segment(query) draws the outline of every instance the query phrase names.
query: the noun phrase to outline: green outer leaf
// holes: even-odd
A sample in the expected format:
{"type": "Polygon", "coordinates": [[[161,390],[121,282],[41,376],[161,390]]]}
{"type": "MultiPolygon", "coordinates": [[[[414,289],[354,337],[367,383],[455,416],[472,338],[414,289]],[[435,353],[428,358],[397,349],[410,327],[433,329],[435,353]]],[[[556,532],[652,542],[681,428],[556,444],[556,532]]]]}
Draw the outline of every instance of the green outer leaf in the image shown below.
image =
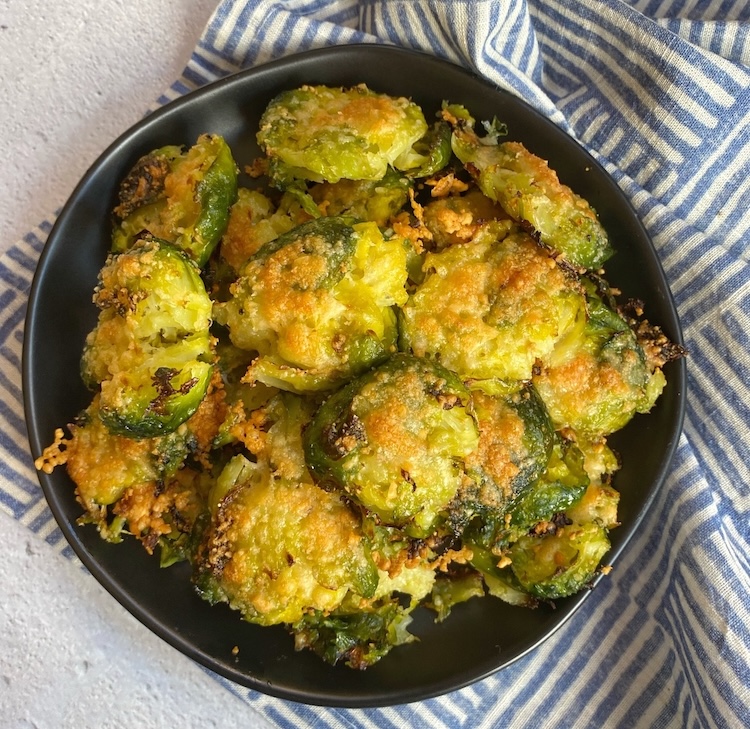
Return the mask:
{"type": "Polygon", "coordinates": [[[205,265],[227,227],[230,209],[237,198],[237,167],[229,147],[221,137],[215,137],[218,147],[216,158],[197,187],[197,193],[201,206],[201,212],[195,225],[194,233],[191,239],[186,240],[184,246],[201,268],[205,265]]]}

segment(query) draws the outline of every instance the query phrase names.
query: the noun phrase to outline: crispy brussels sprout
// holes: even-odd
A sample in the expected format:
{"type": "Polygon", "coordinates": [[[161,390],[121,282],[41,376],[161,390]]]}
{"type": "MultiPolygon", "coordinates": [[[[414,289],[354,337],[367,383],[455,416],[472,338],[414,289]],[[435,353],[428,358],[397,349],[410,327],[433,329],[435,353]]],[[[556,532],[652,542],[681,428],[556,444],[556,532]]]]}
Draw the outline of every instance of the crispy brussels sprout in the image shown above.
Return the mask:
{"type": "Polygon", "coordinates": [[[192,434],[184,425],[174,432],[162,436],[137,440],[113,434],[107,429],[99,415],[99,397],[95,396],[90,405],[70,426],[70,438],[57,441],[58,462],[66,464],[67,471],[76,486],[76,498],[86,511],[79,522],[94,524],[103,538],[111,542],[120,542],[124,533],[133,534],[151,554],[158,544],[168,541],[176,545],[188,538],[194,520],[201,508],[199,497],[191,485],[184,486],[179,476],[181,468],[193,446],[192,434]]]}
{"type": "Polygon", "coordinates": [[[84,381],[91,387],[99,386],[101,391],[100,416],[113,433],[146,438],[172,431],[195,412],[206,393],[212,370],[212,354],[209,330],[212,305],[195,265],[172,245],[153,239],[140,239],[125,253],[110,256],[101,273],[95,301],[100,310],[98,323],[87,338],[81,366],[84,381]]]}
{"type": "Polygon", "coordinates": [[[185,460],[189,450],[189,433],[185,426],[165,436],[137,440],[113,434],[107,429],[99,415],[99,399],[97,395],[90,405],[71,426],[71,439],[66,442],[67,464],[68,473],[76,484],[79,501],[90,514],[99,514],[99,507],[108,506],[116,502],[127,489],[145,483],[162,481],[175,473],[185,460]]]}
{"type": "Polygon", "coordinates": [[[590,269],[598,269],[614,253],[605,230],[589,203],[560,182],[556,174],[545,161],[530,152],[519,142],[497,142],[496,138],[489,137],[479,138],[474,129],[474,121],[464,108],[452,106],[443,112],[454,124],[452,143],[454,153],[476,178],[481,189],[488,197],[499,202],[511,217],[527,226],[537,234],[542,242],[575,266],[590,269]]]}
{"type": "Polygon", "coordinates": [[[388,225],[392,217],[398,213],[408,201],[409,193],[413,186],[409,179],[390,168],[383,178],[375,181],[365,180],[341,180],[335,183],[322,183],[314,185],[310,190],[311,197],[319,207],[328,216],[347,216],[363,221],[372,221],[383,229],[388,225]]]}
{"type": "Polygon", "coordinates": [[[157,149],[141,158],[122,181],[119,193],[120,201],[114,212],[116,223],[113,231],[112,248],[114,252],[124,252],[146,231],[173,244],[188,254],[200,267],[205,264],[226,228],[230,206],[235,202],[237,191],[237,168],[230,149],[221,136],[205,134],[198,138],[195,145],[185,152],[180,147],[170,146],[157,149]]]}
{"type": "MultiPolygon", "coordinates": [[[[554,441],[544,473],[514,497],[502,514],[485,510],[482,519],[475,520],[465,532],[465,538],[473,549],[489,551],[500,557],[508,547],[521,536],[533,530],[545,532],[558,516],[583,496],[589,483],[589,477],[585,470],[583,453],[571,441],[566,441],[558,436],[554,441]]],[[[482,569],[478,563],[474,565],[482,569]]]]}
{"type": "Polygon", "coordinates": [[[248,379],[299,392],[328,389],[387,357],[396,346],[397,328],[393,305],[403,303],[406,297],[406,255],[404,243],[400,238],[385,239],[374,223],[355,223],[343,218],[321,218],[305,224],[267,244],[243,267],[240,278],[233,286],[230,300],[215,307],[216,321],[227,326],[233,343],[240,348],[260,353],[246,374],[248,379]]]}
{"type": "Polygon", "coordinates": [[[378,567],[378,587],[369,599],[351,591],[331,614],[317,611],[306,614],[303,619],[292,626],[296,649],[310,648],[330,664],[342,662],[352,668],[364,669],[372,665],[397,646],[417,640],[408,630],[412,619],[411,614],[432,592],[436,584],[435,565],[431,562],[438,557],[422,540],[414,540],[396,528],[383,526],[367,515],[362,519],[362,528],[372,556],[378,567]]]}
{"type": "Polygon", "coordinates": [[[608,435],[623,427],[638,412],[642,413],[650,410],[664,387],[665,380],[661,369],[649,370],[645,354],[635,335],[623,317],[604,303],[591,284],[587,283],[588,290],[586,315],[557,346],[544,367],[534,375],[533,381],[548,408],[556,428],[568,427],[588,438],[608,435]]]}
{"type": "Polygon", "coordinates": [[[512,500],[531,486],[546,470],[551,453],[553,438],[552,425],[544,405],[532,386],[526,385],[521,387],[505,388],[508,392],[501,394],[491,394],[478,390],[472,391],[472,401],[479,429],[478,447],[465,458],[465,470],[470,479],[460,490],[451,508],[451,526],[459,534],[472,519],[489,520],[502,518],[512,500]]]}
{"type": "Polygon", "coordinates": [[[365,595],[372,593],[377,585],[377,571],[369,558],[355,518],[336,495],[322,490],[310,482],[297,483],[275,478],[266,465],[253,463],[242,456],[236,456],[226,467],[217,481],[215,491],[221,494],[220,498],[213,497],[213,519],[207,533],[205,550],[199,564],[197,582],[200,593],[211,602],[223,601],[239,611],[247,621],[265,625],[297,622],[310,610],[331,611],[339,605],[349,590],[365,595]]]}
{"type": "Polygon", "coordinates": [[[418,356],[438,357],[442,364],[466,378],[497,378],[511,381],[530,379],[535,362],[549,355],[557,342],[574,323],[583,304],[583,297],[576,283],[525,233],[512,232],[503,237],[508,229],[505,223],[484,227],[481,235],[468,244],[454,245],[438,253],[429,253],[424,262],[425,279],[402,308],[401,329],[401,348],[418,356]]]}
{"type": "Polygon", "coordinates": [[[469,242],[479,234],[485,224],[491,221],[506,219],[507,215],[501,207],[477,189],[471,189],[466,194],[445,197],[429,202],[424,209],[424,224],[431,233],[434,247],[439,250],[452,245],[469,242]]]}
{"type": "Polygon", "coordinates": [[[335,182],[343,178],[354,180],[378,180],[383,178],[389,165],[403,170],[402,159],[408,165],[413,164],[410,153],[413,144],[422,138],[428,130],[421,108],[408,100],[377,93],[360,84],[352,89],[333,88],[322,86],[305,86],[282,93],[270,102],[262,117],[257,137],[258,143],[269,159],[269,174],[273,182],[283,189],[295,179],[335,182]]]}
{"type": "Polygon", "coordinates": [[[263,245],[308,220],[309,216],[302,211],[298,203],[290,195],[283,195],[277,207],[268,196],[259,190],[244,188],[239,188],[237,200],[231,208],[227,227],[220,244],[220,255],[235,271],[239,271],[249,258],[258,252],[263,245]]]}
{"type": "Polygon", "coordinates": [[[540,536],[526,535],[519,538],[510,549],[511,569],[523,588],[531,594],[541,599],[550,600],[565,597],[576,593],[588,584],[594,576],[602,558],[610,548],[610,542],[605,529],[593,523],[582,525],[570,524],[558,528],[552,533],[540,536]]]}
{"type": "Polygon", "coordinates": [[[337,494],[326,492],[313,484],[305,468],[300,432],[310,406],[286,392],[276,398],[270,410],[265,443],[259,450],[257,462],[253,462],[241,455],[235,456],[223,470],[209,496],[212,521],[206,535],[196,574],[197,585],[202,595],[211,602],[226,601],[249,621],[265,625],[300,621],[309,611],[330,611],[339,606],[349,591],[365,597],[373,596],[378,584],[378,572],[370,556],[358,521],[337,494]]]}
{"type": "Polygon", "coordinates": [[[511,563],[510,567],[520,586],[530,594],[541,599],[554,599],[572,595],[584,587],[594,578],[603,557],[610,548],[608,531],[619,524],[617,514],[619,499],[619,493],[606,483],[593,482],[588,485],[583,494],[562,512],[557,513],[552,523],[547,524],[545,529],[537,528],[520,537],[508,550],[507,556],[511,563]]]}
{"type": "Polygon", "coordinates": [[[431,532],[461,484],[462,472],[459,463],[478,445],[476,424],[468,409],[469,393],[456,375],[431,361],[400,354],[333,394],[318,411],[303,436],[307,463],[317,481],[328,488],[339,489],[386,524],[402,527],[411,536],[421,537],[431,532]]]}
{"type": "Polygon", "coordinates": [[[464,537],[472,550],[472,565],[483,574],[490,594],[512,604],[530,606],[535,599],[552,599],[574,593],[590,580],[609,544],[606,529],[615,524],[617,499],[616,491],[600,485],[591,485],[584,467],[585,456],[575,444],[557,437],[545,473],[513,500],[504,516],[475,521],[464,537]],[[558,560],[559,572],[554,571],[554,559],[558,560]],[[575,555],[582,549],[580,563],[575,555]],[[574,524],[572,516],[582,521],[574,524]]]}

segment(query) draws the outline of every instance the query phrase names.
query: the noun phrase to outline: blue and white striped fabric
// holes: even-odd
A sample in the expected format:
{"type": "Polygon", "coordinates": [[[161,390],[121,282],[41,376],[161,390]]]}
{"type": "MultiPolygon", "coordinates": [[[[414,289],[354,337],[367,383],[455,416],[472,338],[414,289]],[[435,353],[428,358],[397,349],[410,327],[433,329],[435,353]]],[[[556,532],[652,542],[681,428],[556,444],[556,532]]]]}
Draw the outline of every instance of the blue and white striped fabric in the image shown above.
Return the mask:
{"type": "MultiPolygon", "coordinates": [[[[750,253],[750,6],[741,0],[431,0],[412,1],[224,0],[217,8],[181,78],[158,101],[159,105],[234,71],[309,48],[357,42],[389,43],[426,51],[469,68],[521,96],[571,134],[598,158],[630,199],[654,240],[678,306],[688,350],[689,395],[685,428],[671,472],[644,525],[616,566],[615,578],[602,582],[580,611],[548,642],[497,675],[447,696],[415,704],[379,709],[355,710],[309,707],[263,696],[216,678],[279,727],[533,727],[750,727],[750,253]]],[[[26,447],[19,372],[24,309],[32,274],[51,223],[45,222],[0,259],[0,507],[69,554],[40,493],[26,447]]]]}

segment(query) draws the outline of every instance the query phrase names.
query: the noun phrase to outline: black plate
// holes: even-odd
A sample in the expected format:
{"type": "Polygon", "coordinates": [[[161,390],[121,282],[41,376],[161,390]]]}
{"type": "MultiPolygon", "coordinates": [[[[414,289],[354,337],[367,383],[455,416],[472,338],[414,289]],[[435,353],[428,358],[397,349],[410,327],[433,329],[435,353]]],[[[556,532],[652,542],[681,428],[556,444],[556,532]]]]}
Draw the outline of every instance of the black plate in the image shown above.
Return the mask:
{"type": "MultiPolygon", "coordinates": [[[[110,212],[115,205],[117,184],[141,154],[167,144],[191,144],[201,132],[223,134],[242,167],[256,157],[255,131],[264,106],[279,91],[308,83],[348,85],[364,82],[375,90],[412,97],[430,115],[445,99],[466,105],[479,120],[497,117],[508,124],[509,136],[548,160],[562,180],[594,204],[619,253],[607,266],[608,279],[629,297],[643,299],[649,320],[660,325],[674,341],[681,342],[680,326],[664,274],[646,232],[616,184],[577,143],[519,99],[454,66],[432,57],[385,46],[346,46],[309,52],[239,73],[175,101],[132,127],[103,153],[76,188],[50,234],[33,282],[27,318],[23,368],[25,405],[32,453],[35,457],[52,441],[54,429],[69,422],[91,399],[77,375],[84,338],[97,320],[91,296],[108,248],[110,212]]],[[[68,541],[87,568],[120,603],[159,636],[196,661],[239,684],[279,697],[315,704],[357,707],[404,703],[449,692],[495,672],[530,651],[565,622],[590,593],[559,601],[555,609],[524,610],[493,599],[474,600],[457,607],[446,622],[436,626],[429,611],[417,611],[414,630],[422,640],[399,648],[365,673],[326,665],[310,652],[295,653],[291,637],[282,629],[251,626],[223,605],[211,607],[193,593],[187,567],[181,564],[164,571],[133,539],[114,546],[101,540],[93,527],[75,526],[81,511],[64,468],[50,475],[40,474],[41,484],[52,511],[68,541]]],[[[684,408],[685,368],[681,362],[667,366],[668,385],[652,414],[639,417],[611,440],[625,463],[615,479],[621,494],[621,527],[613,531],[609,563],[619,555],[639,524],[664,479],[680,433],[684,408]]]]}

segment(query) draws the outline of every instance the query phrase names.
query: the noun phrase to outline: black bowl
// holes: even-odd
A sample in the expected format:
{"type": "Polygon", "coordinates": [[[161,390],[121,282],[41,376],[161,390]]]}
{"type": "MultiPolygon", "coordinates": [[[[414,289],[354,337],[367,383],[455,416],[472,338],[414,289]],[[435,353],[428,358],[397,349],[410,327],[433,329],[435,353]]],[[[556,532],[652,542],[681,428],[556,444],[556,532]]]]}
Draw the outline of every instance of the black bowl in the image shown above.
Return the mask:
{"type": "MultiPolygon", "coordinates": [[[[97,160],[74,191],[51,232],[33,282],[27,316],[23,368],[25,406],[32,453],[36,457],[51,442],[55,428],[65,425],[91,400],[78,375],[82,343],[97,319],[91,295],[108,249],[111,214],[119,181],[142,154],[166,144],[190,144],[204,131],[224,135],[242,167],[258,154],[254,133],[267,102],[281,90],[305,84],[351,85],[363,82],[375,90],[411,97],[429,113],[446,100],[466,105],[479,120],[497,117],[508,125],[509,138],[520,141],[552,164],[562,180],[593,203],[619,252],[607,265],[608,279],[628,297],[643,299],[648,317],[674,341],[682,342],[679,322],[664,274],[649,238],[626,198],[601,166],[571,138],[521,100],[458,67],[432,57],[387,46],[340,46],[306,53],[233,75],[176,101],[147,117],[115,141],[97,160]]],[[[507,666],[546,639],[569,618],[591,592],[557,602],[556,608],[518,609],[494,599],[473,600],[457,607],[446,622],[436,626],[429,611],[417,610],[414,627],[421,641],[400,647],[365,673],[327,665],[310,652],[295,653],[292,639],[283,629],[252,626],[224,606],[210,606],[194,593],[185,564],[164,570],[133,540],[114,546],[101,540],[94,528],[75,525],[82,511],[74,497],[74,487],[62,468],[50,475],[40,474],[41,486],[61,530],[86,567],[121,604],[159,636],[196,661],[239,684],[275,696],[313,704],[360,707],[403,703],[435,696],[466,685],[507,666]]],[[[606,561],[613,562],[633,535],[664,479],[679,438],[684,410],[685,366],[680,362],[667,365],[668,386],[652,413],[639,417],[611,440],[624,462],[615,482],[621,493],[621,527],[612,532],[612,550],[606,561]]]]}

